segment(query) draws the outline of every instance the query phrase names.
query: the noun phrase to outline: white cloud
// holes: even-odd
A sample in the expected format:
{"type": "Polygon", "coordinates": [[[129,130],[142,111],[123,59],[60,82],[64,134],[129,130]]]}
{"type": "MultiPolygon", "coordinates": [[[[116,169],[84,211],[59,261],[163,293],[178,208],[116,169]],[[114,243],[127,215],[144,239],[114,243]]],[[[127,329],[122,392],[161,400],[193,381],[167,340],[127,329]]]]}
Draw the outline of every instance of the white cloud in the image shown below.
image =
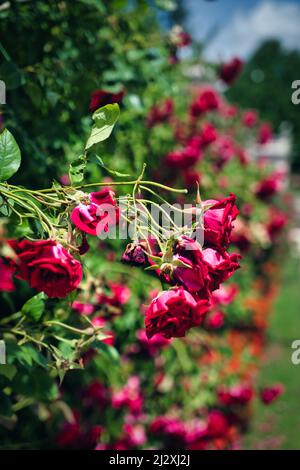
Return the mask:
{"type": "Polygon", "coordinates": [[[242,57],[247,57],[258,45],[262,41],[266,39],[275,37],[281,40],[286,47],[300,49],[300,5],[295,3],[280,3],[270,0],[265,0],[258,4],[251,10],[247,12],[236,12],[231,21],[225,26],[211,43],[207,47],[205,51],[207,57],[213,60],[225,60],[235,55],[242,57]]]}

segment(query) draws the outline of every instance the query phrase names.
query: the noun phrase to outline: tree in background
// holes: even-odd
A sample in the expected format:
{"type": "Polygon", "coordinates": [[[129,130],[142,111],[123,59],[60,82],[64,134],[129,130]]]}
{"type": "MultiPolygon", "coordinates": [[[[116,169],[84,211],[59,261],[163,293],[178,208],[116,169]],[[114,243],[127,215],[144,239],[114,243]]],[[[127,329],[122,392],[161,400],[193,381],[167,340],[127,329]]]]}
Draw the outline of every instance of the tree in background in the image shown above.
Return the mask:
{"type": "Polygon", "coordinates": [[[300,166],[300,131],[299,108],[291,102],[292,89],[291,86],[293,81],[299,78],[296,73],[300,66],[300,55],[298,51],[287,50],[276,40],[270,40],[263,43],[254,53],[246,65],[243,72],[235,84],[228,90],[227,95],[230,99],[243,106],[255,108],[260,111],[262,119],[270,121],[277,132],[283,122],[290,126],[293,133],[293,150],[292,161],[294,170],[299,170],[300,166]]]}

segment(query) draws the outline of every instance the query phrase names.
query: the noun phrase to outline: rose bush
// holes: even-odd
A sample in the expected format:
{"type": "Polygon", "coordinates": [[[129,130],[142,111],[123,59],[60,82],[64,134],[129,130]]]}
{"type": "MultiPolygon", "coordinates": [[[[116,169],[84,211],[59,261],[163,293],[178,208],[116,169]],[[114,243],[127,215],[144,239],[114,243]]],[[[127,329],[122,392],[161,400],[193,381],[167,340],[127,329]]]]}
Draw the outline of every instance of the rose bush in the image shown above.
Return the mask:
{"type": "MultiPolygon", "coordinates": [[[[251,416],[251,408],[255,399],[270,403],[282,393],[282,386],[268,384],[264,391],[258,390],[254,380],[265,341],[265,332],[276,291],[276,261],[281,243],[281,234],[287,222],[281,203],[282,177],[262,161],[250,158],[248,142],[266,144],[272,133],[254,110],[243,111],[227,102],[214,86],[220,78],[228,84],[237,77],[241,64],[236,60],[221,67],[203,62],[203,74],[196,85],[187,77],[190,64],[198,64],[198,55],[182,62],[177,50],[190,44],[191,38],[179,28],[161,35],[151,9],[140,10],[138,5],[122,10],[112,2],[100,2],[102,13],[90,4],[63,2],[57,11],[50,2],[37,2],[20,5],[18,33],[26,31],[28,11],[36,24],[45,24],[46,57],[33,57],[31,64],[22,48],[13,54],[23,77],[8,93],[9,112],[4,112],[4,124],[12,130],[22,151],[22,172],[15,172],[20,162],[20,150],[14,138],[5,131],[0,137],[9,139],[15,155],[14,165],[5,168],[5,178],[1,176],[0,275],[1,305],[0,332],[7,344],[7,365],[0,372],[0,436],[4,446],[25,448],[28,441],[33,448],[111,449],[124,450],[147,448],[220,449],[236,448],[251,416]],[[147,232],[140,214],[145,216],[151,204],[164,203],[174,213],[181,213],[183,203],[193,204],[189,226],[176,227],[176,217],[171,216],[171,228],[166,229],[161,220],[147,232]],[[109,234],[127,221],[132,229],[129,239],[110,239],[109,234]],[[66,18],[75,18],[79,29],[70,33],[71,43],[65,40],[66,18]],[[44,82],[54,86],[39,103],[37,99],[44,82]],[[77,43],[81,29],[88,21],[90,33],[77,43]],[[120,206],[116,196],[126,197],[126,209],[120,206]],[[33,163],[37,169],[34,179],[28,176],[33,163]],[[81,143],[88,135],[91,120],[93,128],[83,149],[81,143]],[[46,180],[56,178],[51,187],[45,189],[46,180]],[[117,128],[111,132],[120,114],[116,103],[122,106],[117,128]],[[108,235],[99,241],[96,235],[108,235]]],[[[8,50],[13,48],[9,32],[4,42],[8,50]]],[[[15,19],[12,14],[5,27],[13,28],[15,19]]],[[[35,28],[32,42],[37,43],[35,28]]]]}

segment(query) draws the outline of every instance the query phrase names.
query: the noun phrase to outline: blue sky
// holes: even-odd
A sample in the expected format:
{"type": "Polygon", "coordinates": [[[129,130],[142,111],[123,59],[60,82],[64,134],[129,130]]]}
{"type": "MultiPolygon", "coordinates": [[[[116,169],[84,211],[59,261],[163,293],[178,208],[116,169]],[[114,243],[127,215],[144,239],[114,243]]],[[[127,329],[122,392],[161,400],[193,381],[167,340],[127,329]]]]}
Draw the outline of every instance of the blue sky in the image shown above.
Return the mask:
{"type": "Polygon", "coordinates": [[[286,47],[300,49],[300,0],[184,0],[188,12],[187,23],[188,29],[195,38],[203,40],[215,27],[217,31],[207,46],[205,53],[210,59],[225,60],[236,54],[246,59],[262,40],[272,37],[280,38],[286,47]]]}

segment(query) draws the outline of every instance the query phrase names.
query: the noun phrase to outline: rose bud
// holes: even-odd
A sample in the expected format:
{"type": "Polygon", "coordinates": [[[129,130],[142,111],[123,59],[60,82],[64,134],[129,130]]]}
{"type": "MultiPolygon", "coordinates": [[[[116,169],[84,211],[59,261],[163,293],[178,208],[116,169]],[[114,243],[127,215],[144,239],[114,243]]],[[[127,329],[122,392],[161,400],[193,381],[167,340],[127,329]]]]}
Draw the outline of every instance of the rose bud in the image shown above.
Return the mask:
{"type": "Polygon", "coordinates": [[[129,264],[135,266],[142,266],[146,264],[147,264],[148,260],[147,256],[144,250],[140,244],[138,243],[129,243],[126,247],[126,248],[121,258],[121,261],[126,264],[129,264]]]}

